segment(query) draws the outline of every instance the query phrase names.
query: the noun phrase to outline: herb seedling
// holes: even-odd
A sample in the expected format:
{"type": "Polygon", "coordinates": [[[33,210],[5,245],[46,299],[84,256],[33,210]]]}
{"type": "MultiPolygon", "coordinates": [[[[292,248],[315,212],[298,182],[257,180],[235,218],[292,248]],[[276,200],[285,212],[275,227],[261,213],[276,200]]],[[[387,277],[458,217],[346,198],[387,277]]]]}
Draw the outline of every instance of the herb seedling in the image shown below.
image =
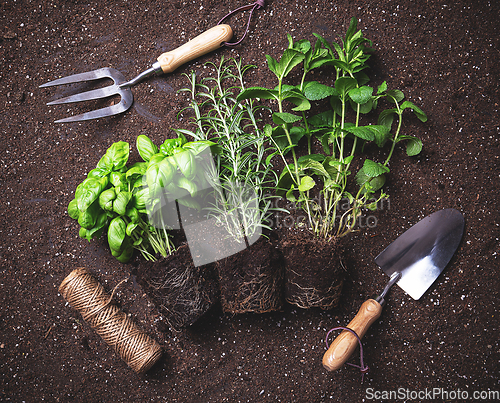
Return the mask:
{"type": "Polygon", "coordinates": [[[213,171],[206,172],[213,191],[214,201],[209,209],[211,214],[228,232],[238,242],[246,242],[250,239],[255,240],[264,228],[270,229],[266,222],[271,212],[277,208],[271,207],[271,190],[277,185],[277,178],[266,156],[273,151],[266,148],[267,137],[259,126],[256,112],[259,108],[250,99],[240,103],[236,101],[236,97],[244,88],[243,76],[252,66],[242,66],[241,61],[234,60],[232,66],[222,59],[219,66],[212,64],[216,72],[215,77],[208,77],[198,81],[194,72],[189,76],[190,88],[182,89],[191,95],[190,109],[194,112],[193,120],[196,128],[194,131],[186,130],[177,130],[183,134],[188,135],[199,141],[212,141],[216,144],[215,163],[213,171]]]}
{"type": "Polygon", "coordinates": [[[146,169],[145,163],[135,163],[128,169],[126,165],[129,157],[130,148],[128,143],[120,141],[113,144],[98,163],[96,168],[90,171],[85,180],[77,187],[74,199],[68,204],[68,213],[71,218],[76,219],[81,227],[79,233],[80,237],[89,240],[100,237],[102,233],[106,232],[109,246],[114,257],[121,262],[125,263],[131,259],[134,249],[138,249],[147,260],[154,260],[156,252],[166,256],[174,251],[169,235],[164,231],[160,231],[148,222],[142,188],[143,181],[142,177],[146,169]]]}
{"type": "Polygon", "coordinates": [[[278,83],[276,88],[251,87],[245,90],[238,96],[238,101],[242,102],[250,99],[266,99],[275,101],[277,108],[272,115],[273,125],[265,125],[264,132],[276,146],[276,154],[285,162],[285,168],[279,177],[278,194],[299,205],[307,214],[310,226],[315,234],[326,239],[342,237],[355,230],[358,219],[364,209],[376,209],[377,203],[387,196],[381,189],[385,181],[385,176],[389,171],[389,163],[396,144],[407,140],[407,155],[417,155],[421,150],[423,143],[417,138],[401,134],[404,110],[411,109],[421,121],[426,122],[426,114],[411,102],[405,101],[403,93],[398,90],[389,90],[385,81],[376,89],[367,85],[369,79],[364,71],[368,66],[371,42],[357,30],[357,21],[354,17],[341,44],[331,44],[318,34],[314,46],[307,39],[294,42],[288,34],[289,45],[279,61],[267,55],[268,68],[276,76],[278,83]],[[370,141],[381,147],[390,142],[391,146],[387,159],[381,163],[366,158],[355,178],[359,190],[351,193],[348,189],[351,165],[357,150],[370,141]],[[312,71],[333,67],[335,76],[333,86],[307,79],[312,71]],[[362,116],[375,110],[383,98],[393,106],[380,112],[377,124],[362,124],[362,116]],[[328,110],[311,116],[312,106],[321,101],[328,101],[328,110]],[[323,153],[312,154],[312,142],[315,137],[321,142],[323,153]],[[290,83],[292,70],[300,66],[302,70],[297,84],[290,83]],[[299,143],[304,137],[307,143],[307,152],[299,157],[299,143]],[[350,207],[344,210],[340,208],[341,201],[347,199],[350,207]],[[392,132],[395,119],[397,127],[392,132]]]}

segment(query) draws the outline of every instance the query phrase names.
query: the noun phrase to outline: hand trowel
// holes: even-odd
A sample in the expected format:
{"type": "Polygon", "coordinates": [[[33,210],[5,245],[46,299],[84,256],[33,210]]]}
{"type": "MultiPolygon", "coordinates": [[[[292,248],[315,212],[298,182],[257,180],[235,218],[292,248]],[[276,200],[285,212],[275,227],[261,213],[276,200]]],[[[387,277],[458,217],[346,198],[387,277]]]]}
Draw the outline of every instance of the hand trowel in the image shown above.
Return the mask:
{"type": "MultiPolygon", "coordinates": [[[[436,212],[424,218],[405,232],[375,258],[375,262],[390,278],[383,292],[375,298],[364,302],[353,320],[346,326],[362,338],[368,329],[379,317],[385,304],[385,297],[392,285],[396,284],[417,301],[433,283],[449,262],[458,247],[462,237],[464,228],[464,219],[461,213],[454,209],[445,209],[436,212]]],[[[344,330],[332,343],[323,357],[323,366],[330,371],[339,369],[349,358],[354,351],[358,343],[358,338],[352,332],[344,330]]]]}

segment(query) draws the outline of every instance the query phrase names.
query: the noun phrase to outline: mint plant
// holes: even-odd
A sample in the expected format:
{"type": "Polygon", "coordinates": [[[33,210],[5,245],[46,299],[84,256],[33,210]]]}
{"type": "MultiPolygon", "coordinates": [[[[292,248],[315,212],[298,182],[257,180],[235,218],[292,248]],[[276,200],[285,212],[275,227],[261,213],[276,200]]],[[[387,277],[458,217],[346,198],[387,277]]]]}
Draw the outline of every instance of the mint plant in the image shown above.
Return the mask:
{"type": "Polygon", "coordinates": [[[385,81],[376,89],[368,85],[369,79],[365,72],[372,45],[357,29],[357,21],[354,17],[341,44],[328,42],[317,33],[314,46],[307,40],[295,41],[288,35],[289,44],[279,61],[266,54],[269,70],[276,76],[278,84],[275,88],[253,87],[243,90],[237,98],[238,103],[254,99],[271,99],[278,108],[272,114],[273,125],[265,125],[264,132],[276,147],[275,155],[281,158],[286,165],[278,180],[278,194],[297,204],[306,212],[310,226],[315,235],[327,239],[342,237],[355,230],[358,218],[365,209],[376,209],[378,201],[388,197],[382,190],[396,144],[406,140],[406,151],[409,156],[417,155],[422,150],[422,142],[417,138],[402,134],[403,112],[409,108],[424,123],[427,119],[425,113],[413,103],[404,100],[404,94],[399,90],[390,90],[385,81]],[[355,178],[357,189],[354,193],[350,188],[351,165],[359,150],[368,143],[374,143],[379,147],[384,147],[388,142],[391,146],[387,158],[382,162],[365,159],[355,178]],[[333,68],[333,85],[307,79],[314,70],[333,68]],[[392,107],[380,111],[376,125],[363,123],[363,115],[371,116],[383,99],[392,107]],[[312,115],[313,106],[322,103],[328,105],[328,110],[312,115]],[[323,153],[312,154],[312,146],[316,138],[321,144],[323,153]],[[305,138],[307,151],[299,156],[299,143],[305,138]],[[341,200],[347,200],[350,207],[344,210],[340,208],[341,200]],[[294,83],[291,72],[300,68],[300,72],[294,83]]]}

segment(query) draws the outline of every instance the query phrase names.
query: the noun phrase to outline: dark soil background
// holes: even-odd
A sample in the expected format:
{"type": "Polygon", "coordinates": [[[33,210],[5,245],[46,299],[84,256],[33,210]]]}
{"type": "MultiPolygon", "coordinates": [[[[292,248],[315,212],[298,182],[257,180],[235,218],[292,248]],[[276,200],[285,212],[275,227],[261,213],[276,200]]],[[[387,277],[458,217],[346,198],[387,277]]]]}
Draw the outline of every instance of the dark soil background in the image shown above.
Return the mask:
{"type": "MultiPolygon", "coordinates": [[[[415,391],[436,388],[467,391],[499,390],[499,230],[499,29],[500,3],[495,1],[365,1],[273,0],[255,14],[249,37],[234,50],[225,48],[179,69],[173,75],[154,77],[134,88],[135,106],[121,116],[83,123],[53,124],[54,120],[75,112],[74,108],[45,106],[47,102],[64,94],[65,89],[38,89],[39,85],[59,77],[111,65],[131,78],[154,62],[159,54],[180,45],[218,22],[229,11],[249,3],[245,1],[81,1],[3,0],[0,5],[0,177],[2,193],[0,200],[0,400],[20,402],[326,402],[367,401],[366,389],[415,391]],[[161,362],[145,376],[135,375],[58,294],[59,283],[77,266],[90,268],[108,291],[144,264],[138,256],[131,264],[121,265],[111,255],[104,240],[90,243],[78,237],[78,226],[65,212],[77,186],[113,142],[121,140],[134,144],[138,134],[146,134],[156,142],[174,135],[170,128],[186,125],[175,116],[187,103],[186,96],[175,92],[188,84],[183,72],[211,73],[202,63],[235,56],[258,66],[247,78],[248,85],[275,85],[266,68],[265,53],[278,57],[287,46],[286,32],[296,39],[312,39],[315,32],[333,41],[344,35],[351,17],[358,17],[363,34],[373,41],[375,51],[369,73],[375,86],[386,80],[390,88],[399,88],[429,115],[425,125],[412,117],[406,120],[405,133],[419,136],[425,144],[421,155],[410,159],[399,147],[392,163],[386,190],[390,195],[389,203],[371,216],[371,225],[350,237],[346,280],[339,306],[329,311],[303,310],[287,305],[281,313],[228,315],[217,308],[191,328],[176,333],[166,327],[159,312],[138,284],[130,281],[118,287],[116,302],[166,349],[161,362]],[[451,207],[461,210],[467,220],[463,242],[444,273],[419,302],[413,300],[396,286],[391,292],[382,316],[364,337],[365,359],[371,369],[362,385],[359,370],[347,366],[332,374],[321,367],[327,330],[348,323],[363,302],[383,289],[386,278],[372,259],[400,234],[429,213],[451,207]]],[[[248,12],[229,21],[240,37],[248,12]]]]}

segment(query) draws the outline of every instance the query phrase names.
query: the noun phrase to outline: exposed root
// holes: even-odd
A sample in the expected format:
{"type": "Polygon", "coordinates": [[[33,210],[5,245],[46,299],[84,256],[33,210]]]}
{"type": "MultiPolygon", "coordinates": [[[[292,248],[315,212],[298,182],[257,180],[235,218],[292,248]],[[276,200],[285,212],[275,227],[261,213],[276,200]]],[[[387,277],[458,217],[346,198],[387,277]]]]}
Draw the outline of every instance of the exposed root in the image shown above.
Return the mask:
{"type": "Polygon", "coordinates": [[[278,276],[270,276],[262,272],[260,275],[253,278],[249,281],[241,284],[235,298],[229,301],[223,293],[222,298],[223,311],[233,313],[244,313],[248,312],[263,313],[274,311],[281,308],[282,304],[282,294],[276,291],[280,289],[280,282],[278,276]]]}

